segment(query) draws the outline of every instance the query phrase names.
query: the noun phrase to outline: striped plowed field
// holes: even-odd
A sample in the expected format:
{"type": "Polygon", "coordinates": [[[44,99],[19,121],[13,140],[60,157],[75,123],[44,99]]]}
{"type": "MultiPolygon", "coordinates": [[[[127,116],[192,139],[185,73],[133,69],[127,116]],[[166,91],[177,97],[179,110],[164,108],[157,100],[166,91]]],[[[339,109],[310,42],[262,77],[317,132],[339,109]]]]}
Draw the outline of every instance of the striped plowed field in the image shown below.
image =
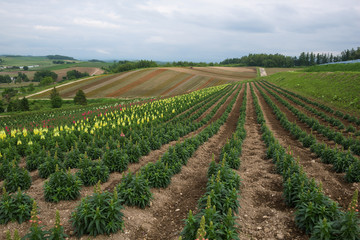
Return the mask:
{"type": "Polygon", "coordinates": [[[164,71],[145,82],[136,86],[130,90],[121,95],[127,97],[133,97],[141,95],[142,96],[147,97],[160,96],[164,96],[163,92],[167,90],[173,86],[178,84],[178,83],[183,81],[183,80],[188,78],[189,74],[175,72],[173,71],[166,70],[164,71]],[[156,85],[154,85],[155,83],[156,81],[156,85]]]}
{"type": "MultiPolygon", "coordinates": [[[[213,67],[204,67],[184,68],[177,67],[173,68],[159,68],[143,69],[121,73],[102,76],[98,76],[94,78],[83,79],[58,86],[57,89],[62,97],[69,99],[73,98],[78,90],[82,90],[88,98],[110,97],[114,98],[123,97],[129,98],[144,97],[172,96],[209,87],[245,80],[256,77],[256,72],[255,68],[213,67]]],[[[48,98],[50,93],[49,91],[30,97],[33,98],[48,98]]]]}
{"type": "Polygon", "coordinates": [[[116,97],[120,96],[125,93],[131,90],[137,86],[143,84],[150,79],[166,71],[165,69],[158,69],[140,78],[135,81],[128,84],[121,88],[116,90],[116,91],[106,95],[106,97],[116,97]]]}
{"type": "MultiPolygon", "coordinates": [[[[186,73],[187,77],[184,79],[183,79],[179,82],[178,82],[173,86],[167,89],[163,92],[160,95],[164,96],[169,94],[170,93],[175,89],[181,85],[182,84],[183,84],[188,81],[194,77],[194,75],[190,75],[189,77],[186,73]]],[[[185,74],[184,72],[183,74],[185,74]]]]}

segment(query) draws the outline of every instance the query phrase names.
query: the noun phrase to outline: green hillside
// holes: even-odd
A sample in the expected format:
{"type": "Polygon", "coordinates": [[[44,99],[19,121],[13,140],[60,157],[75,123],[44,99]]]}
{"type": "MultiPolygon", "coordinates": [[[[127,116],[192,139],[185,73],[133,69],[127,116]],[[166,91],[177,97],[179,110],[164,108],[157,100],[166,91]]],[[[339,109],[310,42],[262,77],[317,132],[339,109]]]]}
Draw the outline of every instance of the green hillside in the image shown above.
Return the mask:
{"type": "Polygon", "coordinates": [[[349,63],[345,64],[336,64],[318,65],[308,67],[302,70],[302,71],[307,72],[350,72],[348,71],[356,72],[360,72],[360,63],[349,63]]]}
{"type": "Polygon", "coordinates": [[[360,114],[360,73],[352,72],[337,72],[333,73],[327,72],[299,73],[301,72],[281,72],[273,75],[261,78],[291,91],[293,91],[332,106],[345,109],[349,111],[354,111],[358,114],[360,114]]]}

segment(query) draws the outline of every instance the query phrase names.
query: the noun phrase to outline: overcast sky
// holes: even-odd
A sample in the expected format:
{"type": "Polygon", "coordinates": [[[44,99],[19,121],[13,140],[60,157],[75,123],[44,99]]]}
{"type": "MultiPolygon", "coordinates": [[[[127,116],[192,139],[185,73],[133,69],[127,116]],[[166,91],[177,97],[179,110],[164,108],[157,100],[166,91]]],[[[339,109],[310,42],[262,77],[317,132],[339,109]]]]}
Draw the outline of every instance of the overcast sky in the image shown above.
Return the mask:
{"type": "Polygon", "coordinates": [[[34,55],[39,56],[53,54],[67,55],[79,59],[143,59],[165,61],[176,60],[218,62],[227,58],[240,57],[249,53],[279,53],[296,57],[302,52],[329,52],[338,53],[346,49],[360,47],[360,0],[220,0],[70,0],[0,0],[0,54],[34,55]]]}

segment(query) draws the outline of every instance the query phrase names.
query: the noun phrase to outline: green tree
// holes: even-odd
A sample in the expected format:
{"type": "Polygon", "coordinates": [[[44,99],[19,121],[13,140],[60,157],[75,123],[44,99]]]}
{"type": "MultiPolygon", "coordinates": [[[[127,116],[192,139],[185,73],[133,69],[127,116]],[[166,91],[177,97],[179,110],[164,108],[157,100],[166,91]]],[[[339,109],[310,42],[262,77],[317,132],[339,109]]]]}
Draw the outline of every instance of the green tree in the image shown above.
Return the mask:
{"type": "Polygon", "coordinates": [[[47,77],[42,78],[40,82],[40,86],[46,86],[54,83],[54,81],[52,77],[49,76],[47,77]]]}
{"type": "Polygon", "coordinates": [[[20,102],[20,105],[21,111],[28,111],[30,110],[29,105],[28,99],[24,97],[23,98],[20,102]]]}
{"type": "Polygon", "coordinates": [[[0,100],[0,113],[3,113],[5,111],[2,100],[0,100]]]}
{"type": "Polygon", "coordinates": [[[27,71],[29,69],[28,66],[24,66],[23,69],[23,70],[27,71]]]}
{"type": "Polygon", "coordinates": [[[57,91],[55,87],[54,87],[52,91],[51,92],[50,97],[52,108],[61,108],[62,104],[62,99],[60,95],[57,91]]]}
{"type": "Polygon", "coordinates": [[[52,77],[53,81],[53,82],[57,80],[58,76],[55,72],[51,72],[50,70],[41,70],[43,71],[38,71],[35,73],[33,81],[37,82],[41,82],[42,79],[46,77],[52,77]]]}
{"type": "Polygon", "coordinates": [[[74,103],[78,105],[87,105],[87,100],[85,94],[82,90],[78,90],[74,98],[74,103]]]}
{"type": "Polygon", "coordinates": [[[17,79],[20,79],[20,83],[21,81],[25,82],[29,82],[29,79],[26,74],[19,72],[18,73],[17,79]]]}
{"type": "Polygon", "coordinates": [[[2,97],[9,103],[12,97],[16,96],[16,95],[18,92],[18,90],[16,90],[13,88],[6,88],[2,93],[2,97]]]}
{"type": "Polygon", "coordinates": [[[7,112],[12,112],[21,111],[20,102],[18,99],[13,99],[15,100],[11,100],[8,105],[7,110],[7,112]]]}
{"type": "Polygon", "coordinates": [[[11,83],[11,77],[8,75],[0,75],[0,83],[11,83]]]}
{"type": "Polygon", "coordinates": [[[31,84],[29,84],[27,91],[30,92],[34,91],[35,90],[34,85],[32,82],[31,84]]]}

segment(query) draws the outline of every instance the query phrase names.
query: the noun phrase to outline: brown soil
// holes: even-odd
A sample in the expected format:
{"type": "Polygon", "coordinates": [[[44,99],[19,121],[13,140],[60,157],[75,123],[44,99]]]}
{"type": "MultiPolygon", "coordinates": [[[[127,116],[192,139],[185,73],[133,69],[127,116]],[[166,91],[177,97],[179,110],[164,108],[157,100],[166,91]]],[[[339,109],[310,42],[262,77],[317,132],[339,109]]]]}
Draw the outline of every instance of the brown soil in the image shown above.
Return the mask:
{"type": "Polygon", "coordinates": [[[230,73],[229,75],[229,71],[218,71],[220,70],[215,71],[210,68],[204,68],[196,67],[190,68],[174,67],[170,67],[172,68],[168,68],[168,69],[180,72],[183,72],[196,75],[200,75],[208,77],[216,78],[229,81],[234,81],[245,80],[251,78],[255,78],[256,76],[256,71],[255,73],[243,72],[238,72],[230,73]],[[236,74],[236,76],[233,75],[236,74]]]}
{"type": "Polygon", "coordinates": [[[168,89],[160,94],[161,96],[166,95],[182,84],[186,82],[192,78],[194,77],[194,75],[190,75],[190,76],[184,79],[172,87],[168,89]]]}
{"type": "Polygon", "coordinates": [[[108,97],[117,97],[135,87],[147,81],[153,77],[165,71],[168,71],[165,69],[158,69],[141,78],[119,89],[111,93],[106,95],[108,97]]]}
{"type": "Polygon", "coordinates": [[[272,111],[256,88],[254,88],[259,100],[259,103],[263,111],[267,125],[279,142],[284,147],[290,147],[294,154],[294,156],[298,158],[300,164],[303,166],[304,170],[309,178],[314,178],[318,183],[322,183],[323,190],[325,194],[338,203],[344,208],[346,209],[351,200],[353,192],[360,187],[360,183],[346,183],[344,179],[344,173],[337,173],[333,171],[331,165],[323,164],[320,159],[315,156],[308,148],[304,148],[301,143],[292,137],[289,132],[283,129],[279,122],[276,118],[272,111]]]}
{"type": "Polygon", "coordinates": [[[195,90],[198,90],[202,89],[208,86],[214,79],[215,78],[211,78],[208,80],[202,85],[195,90]]]}
{"type": "MultiPolygon", "coordinates": [[[[85,85],[86,86],[80,86],[74,90],[68,91],[60,95],[63,97],[73,97],[79,89],[83,90],[84,92],[88,92],[90,88],[91,89],[95,87],[97,88],[100,84],[102,85],[107,84],[111,84],[111,82],[116,81],[124,77],[124,73],[120,73],[120,74],[111,75],[103,78],[98,79],[98,80],[85,85]]],[[[66,91],[66,89],[64,90],[66,91]]],[[[71,88],[71,85],[70,86],[71,88]]]]}
{"type": "Polygon", "coordinates": [[[266,146],[261,139],[260,125],[257,124],[255,111],[249,86],[247,96],[247,106],[245,128],[247,135],[242,145],[241,166],[238,172],[242,180],[240,199],[240,204],[241,208],[238,215],[238,222],[241,226],[241,230],[239,234],[239,239],[309,239],[306,235],[295,226],[294,219],[294,210],[287,207],[282,196],[282,177],[274,172],[274,165],[271,161],[266,159],[266,146]]]}
{"type": "Polygon", "coordinates": [[[256,68],[252,67],[208,67],[211,69],[217,69],[226,71],[237,72],[245,72],[256,73],[256,68]]]}

